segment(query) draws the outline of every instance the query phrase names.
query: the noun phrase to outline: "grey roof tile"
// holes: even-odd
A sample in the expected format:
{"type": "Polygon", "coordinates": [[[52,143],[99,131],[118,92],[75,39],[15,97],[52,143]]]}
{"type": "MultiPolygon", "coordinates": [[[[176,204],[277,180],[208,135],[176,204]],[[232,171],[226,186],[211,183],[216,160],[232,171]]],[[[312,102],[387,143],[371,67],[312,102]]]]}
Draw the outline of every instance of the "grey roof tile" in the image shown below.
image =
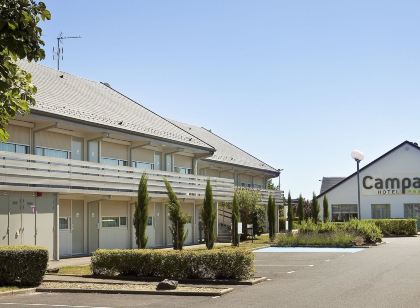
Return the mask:
{"type": "Polygon", "coordinates": [[[323,177],[322,180],[321,188],[320,193],[321,194],[326,191],[332,187],[336,185],[345,179],[345,177],[323,177]]]}
{"type": "Polygon", "coordinates": [[[173,123],[201,139],[204,140],[214,148],[216,149],[215,153],[211,157],[204,159],[207,160],[222,163],[226,163],[248,167],[277,174],[278,170],[260,160],[243,150],[207,129],[200,127],[175,121],[171,120],[173,123]]]}
{"type": "Polygon", "coordinates": [[[212,151],[212,147],[205,142],[183,130],[167,120],[141,105],[102,83],[88,80],[35,63],[22,62],[19,63],[24,69],[32,74],[32,82],[38,89],[36,96],[36,105],[30,109],[57,115],[126,130],[148,136],[161,138],[167,140],[202,148],[212,151]]]}

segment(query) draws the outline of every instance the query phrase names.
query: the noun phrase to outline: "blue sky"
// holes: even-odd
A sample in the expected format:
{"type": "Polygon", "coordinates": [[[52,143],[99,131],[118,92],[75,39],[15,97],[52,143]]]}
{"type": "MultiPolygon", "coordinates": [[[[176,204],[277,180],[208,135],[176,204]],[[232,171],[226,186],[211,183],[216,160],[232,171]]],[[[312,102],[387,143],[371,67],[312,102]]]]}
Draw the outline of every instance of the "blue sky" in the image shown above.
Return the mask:
{"type": "Polygon", "coordinates": [[[365,153],[364,165],[405,140],[419,141],[420,71],[420,3],[416,1],[248,1],[220,0],[204,1],[121,1],[50,1],[45,1],[53,16],[52,20],[43,24],[47,56],[43,63],[53,67],[52,48],[60,31],[67,35],[82,35],[82,39],[64,41],[63,70],[89,79],[108,82],[115,88],[155,111],[169,118],[210,128],[227,139],[277,168],[284,168],[281,179],[282,188],[296,196],[300,193],[309,198],[313,191],[319,192],[321,176],[343,176],[352,173],[356,166],[350,157],[351,149],[358,148],[365,153]]]}

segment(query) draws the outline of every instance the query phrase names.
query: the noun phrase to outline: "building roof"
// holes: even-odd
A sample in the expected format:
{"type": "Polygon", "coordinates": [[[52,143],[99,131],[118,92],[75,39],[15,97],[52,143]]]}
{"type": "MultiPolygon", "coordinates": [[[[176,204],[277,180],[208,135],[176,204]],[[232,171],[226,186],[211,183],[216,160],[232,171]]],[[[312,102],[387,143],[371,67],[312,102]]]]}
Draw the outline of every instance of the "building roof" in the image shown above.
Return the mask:
{"type": "Polygon", "coordinates": [[[321,194],[326,191],[330,189],[332,187],[336,185],[345,179],[345,177],[323,177],[322,180],[321,188],[320,193],[321,194]]]}
{"type": "Polygon", "coordinates": [[[211,153],[215,150],[208,144],[162,117],[103,83],[88,80],[38,64],[21,61],[22,68],[32,74],[32,82],[39,89],[35,96],[37,104],[30,109],[35,114],[46,114],[66,119],[70,119],[111,128],[166,141],[173,142],[206,150],[211,153]]]}
{"type": "Polygon", "coordinates": [[[231,164],[232,165],[243,166],[261,171],[269,172],[278,177],[279,171],[273,167],[267,164],[250,154],[217,135],[210,130],[201,127],[170,120],[175,124],[185,130],[210,144],[216,151],[212,156],[204,159],[206,161],[231,164]]]}
{"type": "MultiPolygon", "coordinates": [[[[411,142],[406,140],[400,144],[390,150],[384,154],[368,164],[359,170],[359,172],[360,172],[368,168],[379,161],[386,157],[390,154],[402,147],[406,145],[407,145],[411,146],[420,151],[420,148],[417,143],[411,142]]],[[[356,172],[355,172],[350,175],[349,176],[344,178],[340,181],[334,185],[323,191],[321,191],[317,198],[319,198],[340,185],[350,179],[358,173],[356,172]]]]}

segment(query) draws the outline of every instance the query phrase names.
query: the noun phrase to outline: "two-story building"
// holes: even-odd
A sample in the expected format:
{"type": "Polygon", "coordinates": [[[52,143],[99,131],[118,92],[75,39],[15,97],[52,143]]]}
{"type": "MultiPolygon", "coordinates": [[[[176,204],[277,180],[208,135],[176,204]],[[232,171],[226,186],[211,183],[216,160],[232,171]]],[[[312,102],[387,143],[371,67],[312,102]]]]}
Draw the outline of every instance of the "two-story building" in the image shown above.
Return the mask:
{"type": "Polygon", "coordinates": [[[147,230],[149,247],[169,246],[172,242],[166,205],[167,197],[163,178],[168,179],[182,204],[183,210],[188,216],[186,245],[194,244],[200,240],[199,220],[207,178],[211,182],[216,203],[232,201],[235,185],[261,190],[262,202],[266,201],[271,192],[280,203],[281,191],[265,191],[266,181],[280,174],[277,170],[205,129],[169,120],[162,117],[120,93],[107,84],[84,79],[37,64],[21,63],[24,69],[30,72],[38,91],[36,95],[37,104],[31,108],[31,114],[11,120],[8,130],[10,137],[7,143],[0,144],[0,245],[33,244],[48,247],[51,258],[89,254],[99,248],[136,248],[132,221],[139,179],[145,171],[149,176],[148,189],[151,198],[147,230]]]}

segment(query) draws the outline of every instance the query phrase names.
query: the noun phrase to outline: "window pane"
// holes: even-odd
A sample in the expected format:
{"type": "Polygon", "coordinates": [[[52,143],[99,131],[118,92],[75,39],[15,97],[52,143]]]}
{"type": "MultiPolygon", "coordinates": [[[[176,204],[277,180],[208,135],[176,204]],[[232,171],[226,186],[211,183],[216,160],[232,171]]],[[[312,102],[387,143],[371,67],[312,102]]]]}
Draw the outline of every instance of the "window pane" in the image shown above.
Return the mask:
{"type": "Polygon", "coordinates": [[[88,142],[88,161],[93,162],[99,162],[99,143],[97,140],[93,140],[88,142]]]}
{"type": "Polygon", "coordinates": [[[59,229],[62,230],[68,230],[70,226],[70,218],[68,217],[60,217],[59,220],[59,229]]]}
{"type": "Polygon", "coordinates": [[[71,147],[72,157],[70,157],[74,160],[83,160],[83,141],[79,139],[73,138],[72,137],[71,147]]]}
{"type": "Polygon", "coordinates": [[[107,158],[101,157],[101,163],[112,166],[118,166],[118,160],[116,159],[107,158]]]}
{"type": "Polygon", "coordinates": [[[333,205],[331,206],[332,212],[332,220],[335,221],[347,221],[353,218],[357,218],[358,216],[357,205],[355,204],[341,204],[337,205],[333,205]]]}
{"type": "Polygon", "coordinates": [[[172,171],[172,156],[171,154],[167,154],[166,157],[166,171],[172,171]]]}
{"type": "Polygon", "coordinates": [[[150,163],[137,161],[133,161],[132,164],[133,167],[144,170],[152,170],[154,169],[154,165],[150,163]]]}
{"type": "Polygon", "coordinates": [[[119,227],[119,217],[102,217],[102,227],[119,227]]]}
{"type": "Polygon", "coordinates": [[[127,226],[127,217],[120,217],[120,226],[127,226]]]}
{"type": "Polygon", "coordinates": [[[12,143],[0,143],[0,151],[14,152],[17,153],[28,154],[29,152],[29,146],[25,145],[21,145],[12,143]]]}
{"type": "Polygon", "coordinates": [[[147,223],[148,226],[152,226],[153,224],[153,217],[152,216],[148,216],[147,223]]]}
{"type": "Polygon", "coordinates": [[[159,153],[155,153],[154,156],[154,169],[159,170],[161,170],[161,154],[159,153]]]}
{"type": "Polygon", "coordinates": [[[44,153],[42,148],[36,147],[35,152],[36,155],[44,156],[44,153]]]}

